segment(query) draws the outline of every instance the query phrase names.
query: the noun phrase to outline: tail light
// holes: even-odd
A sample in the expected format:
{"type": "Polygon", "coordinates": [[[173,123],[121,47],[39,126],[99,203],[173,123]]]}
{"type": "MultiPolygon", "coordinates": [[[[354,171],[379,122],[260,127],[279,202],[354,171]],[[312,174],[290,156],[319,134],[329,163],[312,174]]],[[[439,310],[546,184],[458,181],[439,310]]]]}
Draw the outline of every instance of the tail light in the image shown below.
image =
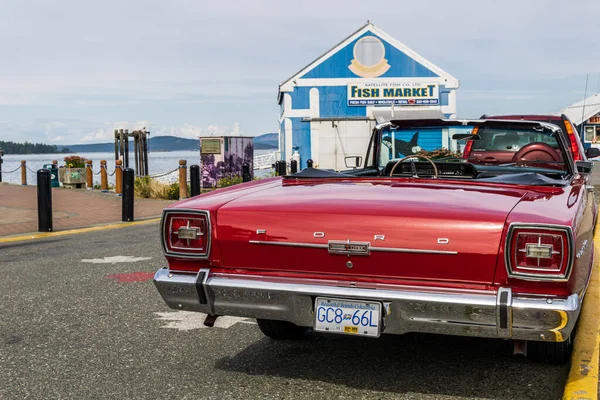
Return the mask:
{"type": "Polygon", "coordinates": [[[580,153],[578,144],[575,131],[571,123],[567,118],[564,121],[570,145],[570,149],[573,156],[574,161],[579,161],[583,159],[580,153]]]}
{"type": "Polygon", "coordinates": [[[190,210],[166,209],[163,214],[161,226],[162,234],[162,243],[165,254],[185,258],[207,258],[209,254],[211,233],[209,215],[207,211],[190,210]]]}
{"type": "Polygon", "coordinates": [[[509,230],[505,254],[507,270],[510,277],[531,280],[564,281],[568,280],[572,265],[573,245],[572,231],[569,227],[559,226],[527,226],[512,224],[509,230]]]}
{"type": "MultiPolygon", "coordinates": [[[[473,145],[473,140],[467,140],[466,144],[464,149],[463,156],[464,159],[468,159],[470,155],[473,145]]],[[[478,133],[479,127],[474,127],[472,131],[473,136],[474,135],[478,133]]]]}

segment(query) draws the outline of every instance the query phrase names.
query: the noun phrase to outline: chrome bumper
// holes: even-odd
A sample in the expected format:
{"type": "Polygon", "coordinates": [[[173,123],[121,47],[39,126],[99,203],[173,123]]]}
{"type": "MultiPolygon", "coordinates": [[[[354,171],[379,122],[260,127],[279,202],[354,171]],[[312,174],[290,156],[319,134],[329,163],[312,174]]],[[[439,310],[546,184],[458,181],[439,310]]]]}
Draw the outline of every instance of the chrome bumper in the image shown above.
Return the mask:
{"type": "Polygon", "coordinates": [[[300,326],[313,327],[314,315],[314,298],[318,296],[382,302],[384,308],[383,333],[401,334],[411,332],[512,339],[546,341],[564,341],[572,331],[580,311],[580,298],[576,293],[566,298],[514,296],[510,288],[500,288],[497,292],[483,291],[439,289],[381,284],[350,285],[349,281],[328,281],[313,279],[283,278],[251,275],[240,275],[213,273],[208,269],[201,269],[198,274],[173,273],[164,267],[155,274],[154,283],[167,305],[174,309],[202,312],[213,315],[223,315],[288,321],[300,326]]]}

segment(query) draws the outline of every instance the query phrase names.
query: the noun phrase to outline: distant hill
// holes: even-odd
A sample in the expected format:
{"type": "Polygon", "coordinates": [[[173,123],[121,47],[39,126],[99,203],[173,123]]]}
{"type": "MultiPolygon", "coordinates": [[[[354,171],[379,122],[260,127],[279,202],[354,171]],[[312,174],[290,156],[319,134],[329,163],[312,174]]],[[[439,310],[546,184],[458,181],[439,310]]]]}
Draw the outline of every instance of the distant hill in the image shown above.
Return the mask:
{"type": "MultiPolygon", "coordinates": [[[[199,140],[183,138],[172,136],[158,136],[150,138],[148,143],[149,151],[184,151],[189,150],[194,151],[199,150],[199,140]]],[[[60,149],[68,147],[70,153],[107,152],[114,152],[114,142],[112,143],[79,144],[64,146],[56,146],[60,149]]],[[[278,133],[267,133],[255,137],[254,140],[255,149],[261,150],[278,149],[278,133]]],[[[130,143],[130,148],[133,146],[130,143]]]]}

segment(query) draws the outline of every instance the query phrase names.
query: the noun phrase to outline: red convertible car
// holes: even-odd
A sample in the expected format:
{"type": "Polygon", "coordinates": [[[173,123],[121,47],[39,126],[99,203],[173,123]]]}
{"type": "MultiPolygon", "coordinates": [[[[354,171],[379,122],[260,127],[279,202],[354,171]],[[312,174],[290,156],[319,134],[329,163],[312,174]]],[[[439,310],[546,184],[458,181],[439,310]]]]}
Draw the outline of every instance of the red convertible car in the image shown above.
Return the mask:
{"type": "Polygon", "coordinates": [[[181,201],[164,210],[161,226],[163,250],[169,266],[158,270],[153,281],[169,308],[207,313],[205,324],[211,326],[217,317],[225,315],[256,318],[261,332],[274,339],[303,338],[308,330],[369,337],[416,332],[508,339],[531,358],[549,362],[568,361],[574,331],[591,273],[593,258],[593,232],[596,220],[592,191],[585,185],[585,176],[591,172],[592,162],[574,160],[558,125],[540,122],[495,120],[403,120],[383,123],[375,127],[366,156],[365,168],[339,172],[308,168],[296,174],[245,183],[181,201]],[[478,164],[462,158],[434,160],[418,156],[396,158],[390,146],[402,129],[448,129],[454,139],[486,143],[512,138],[520,148],[529,145],[536,151],[526,152],[516,161],[478,164]]]}

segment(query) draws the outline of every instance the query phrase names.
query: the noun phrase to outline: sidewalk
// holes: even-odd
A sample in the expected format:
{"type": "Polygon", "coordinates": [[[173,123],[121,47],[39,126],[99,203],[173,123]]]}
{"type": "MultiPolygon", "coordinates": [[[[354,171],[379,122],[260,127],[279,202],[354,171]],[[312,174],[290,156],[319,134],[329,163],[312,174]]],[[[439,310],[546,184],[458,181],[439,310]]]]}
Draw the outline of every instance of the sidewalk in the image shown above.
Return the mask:
{"type": "MultiPolygon", "coordinates": [[[[86,227],[101,224],[116,223],[121,221],[122,203],[121,198],[113,193],[103,193],[97,190],[80,190],[57,188],[52,188],[53,226],[55,231],[86,227]]],[[[12,235],[29,233],[38,231],[37,209],[37,187],[0,184],[0,236],[12,235]]],[[[161,216],[163,208],[173,203],[174,201],[142,199],[135,198],[134,215],[135,220],[161,216]]]]}

